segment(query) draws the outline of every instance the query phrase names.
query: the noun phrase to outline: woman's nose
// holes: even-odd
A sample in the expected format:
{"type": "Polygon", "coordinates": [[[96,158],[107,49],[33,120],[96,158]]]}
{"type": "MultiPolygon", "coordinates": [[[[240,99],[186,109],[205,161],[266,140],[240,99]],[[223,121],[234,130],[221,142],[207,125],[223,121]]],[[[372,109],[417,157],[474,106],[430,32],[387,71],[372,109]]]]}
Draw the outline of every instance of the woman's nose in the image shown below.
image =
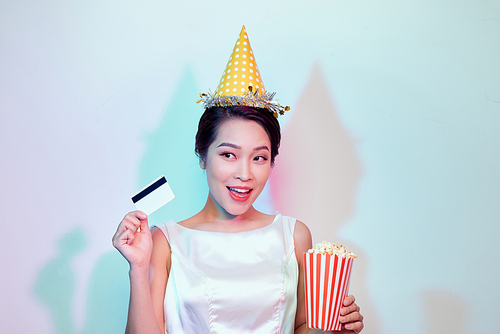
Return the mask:
{"type": "Polygon", "coordinates": [[[238,179],[244,182],[252,179],[252,175],[250,166],[247,162],[240,160],[237,165],[237,168],[233,176],[236,179],[238,179]]]}

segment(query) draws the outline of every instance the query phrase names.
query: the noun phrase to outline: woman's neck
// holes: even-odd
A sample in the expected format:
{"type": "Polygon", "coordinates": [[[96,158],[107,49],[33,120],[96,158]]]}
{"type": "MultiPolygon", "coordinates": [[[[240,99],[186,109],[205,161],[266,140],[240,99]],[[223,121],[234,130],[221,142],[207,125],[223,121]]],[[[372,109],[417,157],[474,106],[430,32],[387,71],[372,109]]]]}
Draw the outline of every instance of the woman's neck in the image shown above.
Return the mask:
{"type": "Polygon", "coordinates": [[[226,211],[224,207],[223,207],[213,199],[213,198],[209,193],[206,203],[204,207],[200,212],[207,222],[215,221],[224,222],[239,222],[243,221],[259,219],[262,215],[262,213],[256,210],[252,204],[247,211],[241,214],[237,215],[232,214],[226,211]]]}
{"type": "Polygon", "coordinates": [[[231,215],[216,203],[210,195],[209,196],[203,209],[193,217],[179,223],[183,226],[188,228],[200,230],[226,232],[237,232],[251,230],[265,226],[271,223],[275,216],[265,214],[257,210],[252,206],[244,213],[240,215],[231,215]]]}

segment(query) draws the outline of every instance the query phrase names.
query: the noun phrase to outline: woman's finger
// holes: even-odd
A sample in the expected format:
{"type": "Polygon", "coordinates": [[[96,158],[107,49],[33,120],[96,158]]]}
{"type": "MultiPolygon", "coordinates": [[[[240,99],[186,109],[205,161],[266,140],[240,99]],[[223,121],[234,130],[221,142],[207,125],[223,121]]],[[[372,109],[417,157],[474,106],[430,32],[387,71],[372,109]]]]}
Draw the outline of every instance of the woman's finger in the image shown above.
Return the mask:
{"type": "Polygon", "coordinates": [[[131,212],[125,216],[124,221],[129,221],[133,223],[135,227],[135,230],[141,229],[141,232],[146,232],[146,230],[149,230],[148,219],[147,215],[143,212],[138,210],[136,211],[131,212]]]}
{"type": "Polygon", "coordinates": [[[141,233],[143,233],[150,236],[151,235],[151,231],[150,231],[148,222],[147,218],[140,221],[141,222],[140,227],[141,233]]]}
{"type": "Polygon", "coordinates": [[[362,321],[358,321],[358,322],[349,323],[345,325],[345,327],[346,329],[354,331],[355,333],[359,333],[364,327],[364,325],[362,321]]]}
{"type": "Polygon", "coordinates": [[[355,312],[359,312],[360,310],[359,306],[356,304],[354,303],[346,307],[341,308],[340,313],[342,315],[346,315],[355,312]]]}
{"type": "Polygon", "coordinates": [[[127,229],[132,231],[134,234],[137,231],[140,225],[137,225],[135,222],[127,220],[124,220],[122,223],[123,230],[127,229]]]}
{"type": "Polygon", "coordinates": [[[347,296],[344,300],[343,303],[344,306],[348,306],[354,303],[355,301],[355,297],[352,295],[347,296]]]}
{"type": "Polygon", "coordinates": [[[119,235],[126,229],[130,229],[131,230],[135,233],[140,227],[144,219],[147,223],[147,215],[141,211],[134,211],[127,214],[126,214],[118,226],[114,236],[113,235],[113,240],[119,235]]]}
{"type": "Polygon", "coordinates": [[[143,219],[143,217],[142,215],[138,215],[139,211],[129,212],[124,218],[123,221],[128,221],[132,223],[138,228],[139,228],[141,223],[141,219],[143,219]]]}
{"type": "Polygon", "coordinates": [[[342,323],[346,324],[347,327],[347,324],[352,323],[361,322],[361,324],[363,320],[363,316],[358,312],[354,312],[347,315],[339,317],[339,321],[342,323]]]}
{"type": "Polygon", "coordinates": [[[129,229],[125,229],[122,233],[118,234],[113,240],[113,244],[115,248],[119,249],[123,246],[125,245],[129,245],[134,241],[135,237],[135,233],[134,233],[129,229]]]}
{"type": "Polygon", "coordinates": [[[126,220],[125,220],[120,223],[120,224],[112,239],[113,244],[115,244],[115,240],[119,240],[120,239],[122,234],[127,230],[133,232],[131,233],[136,233],[138,227],[130,221],[126,220]]]}
{"type": "Polygon", "coordinates": [[[146,214],[143,212],[139,210],[137,210],[130,213],[133,213],[138,219],[143,220],[147,220],[147,214],[146,214]]]}

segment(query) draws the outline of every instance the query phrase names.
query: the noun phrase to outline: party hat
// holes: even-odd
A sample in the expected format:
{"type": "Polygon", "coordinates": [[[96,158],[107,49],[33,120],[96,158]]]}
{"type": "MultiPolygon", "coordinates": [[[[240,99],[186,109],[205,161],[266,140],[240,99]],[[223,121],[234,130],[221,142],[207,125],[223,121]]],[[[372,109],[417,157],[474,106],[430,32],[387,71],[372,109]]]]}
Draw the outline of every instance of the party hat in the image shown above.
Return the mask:
{"type": "Polygon", "coordinates": [[[270,93],[266,92],[249,40],[245,27],[243,26],[240,33],[221,79],[214,93],[204,93],[200,94],[201,98],[198,102],[202,102],[205,108],[214,107],[224,107],[241,105],[257,107],[268,109],[276,118],[279,114],[283,115],[285,111],[289,110],[289,107],[283,107],[273,100],[275,93],[270,93]]]}
{"type": "Polygon", "coordinates": [[[215,92],[215,96],[243,96],[250,85],[256,90],[258,90],[262,93],[265,93],[265,89],[255,59],[246,31],[245,26],[243,26],[230,58],[229,59],[225,70],[222,75],[219,85],[215,92]]]}

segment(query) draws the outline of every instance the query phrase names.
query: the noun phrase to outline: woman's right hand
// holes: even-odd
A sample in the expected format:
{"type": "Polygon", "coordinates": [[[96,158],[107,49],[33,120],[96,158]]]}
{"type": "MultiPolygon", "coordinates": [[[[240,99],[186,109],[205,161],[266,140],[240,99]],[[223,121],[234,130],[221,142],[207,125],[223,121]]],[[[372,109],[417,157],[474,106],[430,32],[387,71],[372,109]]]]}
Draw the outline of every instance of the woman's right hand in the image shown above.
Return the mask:
{"type": "Polygon", "coordinates": [[[152,238],[148,223],[147,215],[141,211],[132,211],[125,216],[118,226],[117,230],[112,239],[113,245],[125,258],[129,262],[131,269],[149,269],[149,265],[152,251],[152,238]]]}

